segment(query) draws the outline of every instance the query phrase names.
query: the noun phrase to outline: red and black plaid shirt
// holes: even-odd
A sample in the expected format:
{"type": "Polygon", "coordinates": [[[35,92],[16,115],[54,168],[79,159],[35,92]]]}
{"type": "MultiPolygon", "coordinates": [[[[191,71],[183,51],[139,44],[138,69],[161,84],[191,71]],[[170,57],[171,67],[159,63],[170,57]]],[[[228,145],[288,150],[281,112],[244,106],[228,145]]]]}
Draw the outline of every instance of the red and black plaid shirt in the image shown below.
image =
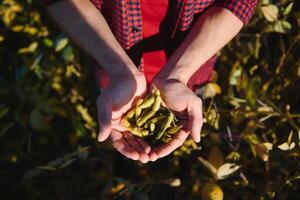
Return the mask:
{"type": "MultiPolygon", "coordinates": [[[[139,0],[90,0],[102,14],[103,14],[111,28],[115,36],[121,45],[125,49],[129,49],[136,44],[142,40],[142,30],[141,9],[139,0]]],[[[249,21],[255,9],[258,0],[174,0],[176,3],[176,11],[174,19],[173,29],[172,33],[175,33],[176,30],[183,31],[187,30],[191,25],[195,14],[201,13],[211,5],[218,6],[226,8],[232,12],[236,16],[245,24],[249,21]]],[[[51,3],[58,0],[41,0],[46,3],[51,3]]]]}

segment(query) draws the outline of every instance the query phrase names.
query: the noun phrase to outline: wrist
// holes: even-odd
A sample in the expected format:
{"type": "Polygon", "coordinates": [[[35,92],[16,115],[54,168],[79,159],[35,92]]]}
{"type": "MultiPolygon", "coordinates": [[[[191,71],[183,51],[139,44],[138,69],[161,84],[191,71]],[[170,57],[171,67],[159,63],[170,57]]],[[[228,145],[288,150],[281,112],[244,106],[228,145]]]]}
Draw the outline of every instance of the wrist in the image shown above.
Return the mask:
{"type": "Polygon", "coordinates": [[[105,67],[104,69],[108,76],[110,80],[117,80],[120,78],[128,78],[135,79],[133,78],[141,73],[133,64],[110,64],[110,67],[105,67]]]}
{"type": "Polygon", "coordinates": [[[160,83],[166,80],[176,80],[186,85],[190,77],[183,68],[179,67],[175,67],[172,69],[168,68],[168,66],[167,66],[154,78],[154,82],[160,83]]]}
{"type": "Polygon", "coordinates": [[[139,82],[145,80],[146,80],[145,75],[134,66],[135,68],[136,69],[127,67],[129,66],[124,66],[121,68],[123,69],[111,70],[115,72],[111,73],[108,73],[109,79],[113,82],[119,82],[117,81],[125,79],[130,80],[135,82],[139,82]]]}

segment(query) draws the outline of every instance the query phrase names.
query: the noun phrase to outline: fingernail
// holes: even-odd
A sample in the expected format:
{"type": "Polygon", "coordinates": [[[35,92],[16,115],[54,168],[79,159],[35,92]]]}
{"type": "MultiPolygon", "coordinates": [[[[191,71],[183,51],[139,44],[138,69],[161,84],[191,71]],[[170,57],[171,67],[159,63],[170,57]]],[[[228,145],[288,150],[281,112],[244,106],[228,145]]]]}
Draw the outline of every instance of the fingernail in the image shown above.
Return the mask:
{"type": "Polygon", "coordinates": [[[98,134],[98,141],[101,142],[102,142],[102,133],[103,131],[101,127],[98,134]]]}

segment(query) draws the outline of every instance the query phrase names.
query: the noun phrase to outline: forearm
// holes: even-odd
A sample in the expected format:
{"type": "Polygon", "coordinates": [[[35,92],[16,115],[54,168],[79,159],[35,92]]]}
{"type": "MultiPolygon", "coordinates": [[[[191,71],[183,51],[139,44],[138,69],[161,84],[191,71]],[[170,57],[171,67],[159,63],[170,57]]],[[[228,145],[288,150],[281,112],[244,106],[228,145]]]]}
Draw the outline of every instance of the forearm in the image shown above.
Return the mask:
{"type": "Polygon", "coordinates": [[[173,54],[167,62],[165,66],[159,74],[157,78],[172,78],[177,79],[185,83],[187,83],[189,79],[199,68],[202,65],[210,58],[215,54],[235,36],[239,32],[244,23],[228,10],[224,8],[218,7],[211,7],[196,20],[189,34],[188,35],[179,47],[173,54]]]}
{"type": "Polygon", "coordinates": [[[91,2],[87,0],[63,0],[50,5],[47,8],[49,14],[62,30],[81,48],[89,55],[95,59],[98,63],[108,74],[110,78],[130,74],[136,73],[137,69],[131,60],[115,38],[104,18],[91,2]]]}

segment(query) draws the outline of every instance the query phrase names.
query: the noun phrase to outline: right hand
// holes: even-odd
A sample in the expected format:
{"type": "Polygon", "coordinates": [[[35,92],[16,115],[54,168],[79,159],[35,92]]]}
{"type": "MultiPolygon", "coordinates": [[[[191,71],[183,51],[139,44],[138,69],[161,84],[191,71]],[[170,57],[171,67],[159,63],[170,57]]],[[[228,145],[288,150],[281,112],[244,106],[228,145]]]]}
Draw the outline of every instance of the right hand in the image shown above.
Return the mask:
{"type": "Polygon", "coordinates": [[[108,88],[104,89],[103,91],[97,99],[98,122],[100,128],[98,137],[98,141],[101,142],[105,140],[110,136],[113,145],[120,153],[129,158],[135,160],[139,160],[144,163],[149,162],[149,157],[148,155],[151,149],[151,148],[146,142],[141,139],[135,137],[131,134],[125,130],[121,123],[122,116],[134,105],[138,99],[143,97],[146,93],[147,89],[147,85],[145,77],[143,73],[138,72],[133,75],[127,76],[126,75],[116,78],[112,79],[108,88]]]}

